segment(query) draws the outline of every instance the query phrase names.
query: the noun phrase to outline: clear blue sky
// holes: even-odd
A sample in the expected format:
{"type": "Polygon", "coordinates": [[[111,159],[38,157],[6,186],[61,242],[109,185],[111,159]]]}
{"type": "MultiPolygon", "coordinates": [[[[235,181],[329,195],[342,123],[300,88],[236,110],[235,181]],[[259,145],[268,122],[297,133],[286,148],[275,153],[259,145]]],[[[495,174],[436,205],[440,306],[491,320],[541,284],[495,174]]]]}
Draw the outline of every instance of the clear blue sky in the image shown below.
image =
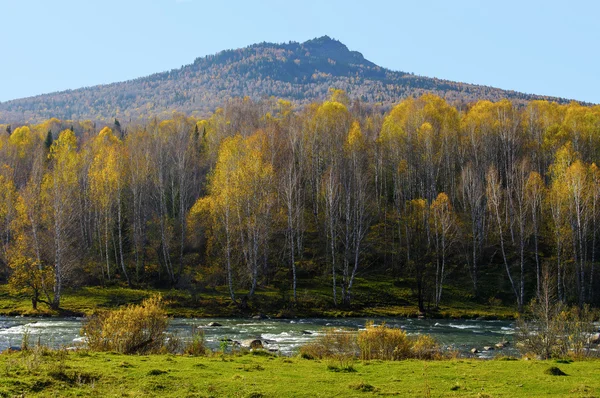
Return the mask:
{"type": "Polygon", "coordinates": [[[600,103],[600,1],[428,1],[304,1],[96,0],[0,0],[0,101],[67,89],[125,80],[179,67],[192,62],[197,57],[265,41],[274,42],[303,41],[326,34],[341,41],[380,66],[428,76],[600,103]]]}

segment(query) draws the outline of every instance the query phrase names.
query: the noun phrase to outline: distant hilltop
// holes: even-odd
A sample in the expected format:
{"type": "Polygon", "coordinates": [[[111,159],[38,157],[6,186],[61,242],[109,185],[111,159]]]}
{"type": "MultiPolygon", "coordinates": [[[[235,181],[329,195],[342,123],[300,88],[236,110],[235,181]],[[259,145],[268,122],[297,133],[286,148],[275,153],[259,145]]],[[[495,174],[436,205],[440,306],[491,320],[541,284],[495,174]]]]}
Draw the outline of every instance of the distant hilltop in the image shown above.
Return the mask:
{"type": "Polygon", "coordinates": [[[406,97],[434,93],[452,103],[469,102],[483,99],[494,100],[505,98],[519,102],[537,99],[544,99],[565,103],[566,99],[528,94],[496,88],[437,79],[387,69],[365,59],[360,52],[350,50],[338,40],[325,36],[301,43],[291,42],[282,44],[260,43],[240,49],[222,51],[216,54],[196,59],[192,64],[176,69],[128,81],[52,93],[0,103],[0,123],[27,122],[35,123],[54,117],[64,120],[85,120],[109,121],[117,117],[123,120],[132,121],[152,116],[169,117],[173,110],[196,116],[207,115],[230,98],[247,96],[256,99],[273,96],[292,101],[300,105],[325,99],[330,88],[344,89],[354,99],[364,102],[381,104],[384,109],[406,97]]]}

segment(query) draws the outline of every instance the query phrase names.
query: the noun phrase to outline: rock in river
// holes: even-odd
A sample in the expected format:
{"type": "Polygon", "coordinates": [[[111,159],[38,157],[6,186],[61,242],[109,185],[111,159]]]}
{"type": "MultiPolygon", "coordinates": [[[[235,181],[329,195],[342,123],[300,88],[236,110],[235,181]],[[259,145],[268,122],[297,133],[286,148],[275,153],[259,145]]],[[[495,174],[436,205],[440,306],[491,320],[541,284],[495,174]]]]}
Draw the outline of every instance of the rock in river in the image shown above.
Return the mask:
{"type": "Polygon", "coordinates": [[[255,340],[246,340],[242,342],[242,346],[247,347],[248,347],[251,349],[262,349],[263,347],[262,341],[258,339],[253,339],[255,340]]]}

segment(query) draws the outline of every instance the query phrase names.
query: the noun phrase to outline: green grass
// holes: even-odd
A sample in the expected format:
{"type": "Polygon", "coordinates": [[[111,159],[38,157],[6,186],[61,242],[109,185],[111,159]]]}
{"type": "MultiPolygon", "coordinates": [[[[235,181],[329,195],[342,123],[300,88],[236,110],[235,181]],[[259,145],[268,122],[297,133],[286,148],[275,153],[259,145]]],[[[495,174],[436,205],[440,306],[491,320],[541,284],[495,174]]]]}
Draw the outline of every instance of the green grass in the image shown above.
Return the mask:
{"type": "Polygon", "coordinates": [[[183,290],[133,289],[118,287],[85,287],[75,290],[67,290],[62,294],[61,311],[54,311],[44,304],[39,302],[37,311],[32,310],[30,299],[25,295],[17,295],[10,292],[6,285],[1,285],[0,290],[0,315],[30,315],[35,316],[44,315],[48,316],[66,314],[88,315],[98,310],[114,309],[127,304],[138,304],[146,298],[159,294],[167,301],[167,311],[169,315],[183,317],[203,317],[232,315],[235,311],[225,294],[214,292],[206,296],[195,298],[189,293],[183,290]]]}
{"type": "MultiPolygon", "coordinates": [[[[31,309],[31,300],[25,295],[16,295],[10,292],[6,285],[0,285],[0,315],[82,315],[89,314],[97,310],[112,309],[130,303],[140,303],[143,299],[159,293],[165,298],[167,311],[171,316],[184,317],[213,317],[242,316],[259,313],[263,313],[273,317],[305,317],[324,316],[335,317],[358,316],[368,317],[389,316],[404,316],[413,317],[418,315],[417,301],[412,289],[410,280],[394,281],[384,277],[371,276],[370,278],[357,278],[354,286],[352,306],[348,308],[337,308],[333,306],[331,288],[326,278],[300,280],[298,287],[298,302],[296,306],[291,306],[291,292],[286,285],[277,287],[273,286],[261,287],[249,304],[250,308],[243,314],[230,300],[226,287],[207,289],[193,294],[184,290],[132,289],[117,286],[107,287],[89,287],[67,290],[62,294],[61,311],[51,311],[46,304],[40,303],[36,312],[31,309]]],[[[510,319],[515,317],[516,313],[514,306],[502,305],[500,301],[483,302],[473,299],[469,292],[458,288],[447,287],[441,307],[436,311],[431,311],[429,316],[443,318],[487,318],[510,319]]],[[[239,292],[240,296],[245,292],[239,292]]]]}
{"type": "Polygon", "coordinates": [[[333,372],[328,369],[329,362],[293,358],[246,355],[234,357],[194,357],[167,355],[129,356],[110,353],[67,353],[48,352],[44,354],[27,352],[0,355],[0,396],[107,396],[132,397],[136,396],[177,397],[281,397],[286,396],[309,397],[359,397],[376,395],[451,397],[539,397],[544,396],[577,397],[591,397],[600,395],[600,361],[584,361],[560,365],[568,376],[558,377],[546,374],[546,370],[556,363],[548,361],[491,361],[466,360],[422,361],[413,360],[394,362],[374,361],[353,363],[354,372],[333,372]]]}

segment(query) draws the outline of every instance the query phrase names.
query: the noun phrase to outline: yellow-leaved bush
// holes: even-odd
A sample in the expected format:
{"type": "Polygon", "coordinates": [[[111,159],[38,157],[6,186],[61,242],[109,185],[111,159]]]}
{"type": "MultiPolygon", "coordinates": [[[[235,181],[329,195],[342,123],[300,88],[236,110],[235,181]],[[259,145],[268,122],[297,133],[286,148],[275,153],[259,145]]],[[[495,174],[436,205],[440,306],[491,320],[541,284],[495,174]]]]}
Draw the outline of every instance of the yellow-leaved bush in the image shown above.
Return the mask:
{"type": "Polygon", "coordinates": [[[364,330],[355,333],[345,330],[326,329],[312,342],[300,347],[299,355],[307,359],[317,359],[347,357],[354,357],[358,356],[363,360],[401,360],[414,358],[419,359],[439,359],[443,358],[441,347],[434,338],[428,335],[408,336],[405,331],[399,328],[390,328],[383,324],[379,325],[369,322],[364,330]]]}
{"type": "Polygon", "coordinates": [[[169,322],[161,296],[156,296],[143,301],[141,305],[129,305],[124,308],[114,311],[98,313],[90,317],[84,324],[82,332],[86,339],[89,349],[95,351],[113,351],[126,354],[138,354],[155,353],[168,349],[169,337],[166,333],[169,322]]]}

